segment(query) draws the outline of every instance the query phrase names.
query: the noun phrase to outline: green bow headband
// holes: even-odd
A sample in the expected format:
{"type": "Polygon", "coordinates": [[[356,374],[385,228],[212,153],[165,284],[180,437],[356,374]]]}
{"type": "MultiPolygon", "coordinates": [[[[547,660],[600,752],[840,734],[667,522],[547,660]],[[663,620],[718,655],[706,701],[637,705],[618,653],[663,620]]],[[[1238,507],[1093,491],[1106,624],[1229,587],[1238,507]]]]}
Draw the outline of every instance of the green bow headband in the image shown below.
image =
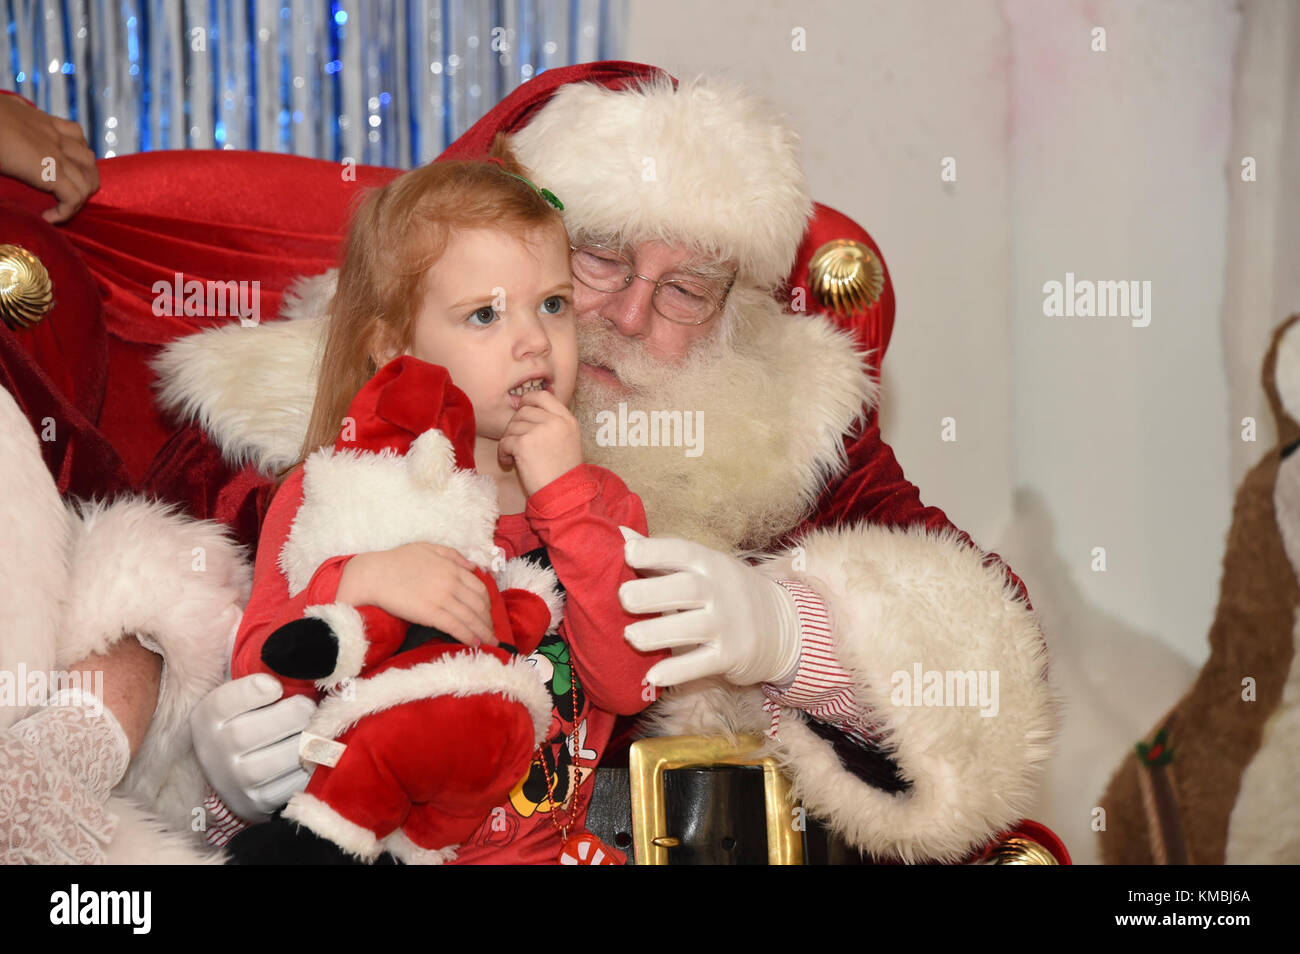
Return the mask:
{"type": "Polygon", "coordinates": [[[524,176],[511,172],[505,168],[500,159],[493,157],[486,160],[499,168],[506,174],[524,183],[540,194],[543,199],[558,211],[564,211],[564,205],[553,192],[545,188],[540,188],[524,176]]]}

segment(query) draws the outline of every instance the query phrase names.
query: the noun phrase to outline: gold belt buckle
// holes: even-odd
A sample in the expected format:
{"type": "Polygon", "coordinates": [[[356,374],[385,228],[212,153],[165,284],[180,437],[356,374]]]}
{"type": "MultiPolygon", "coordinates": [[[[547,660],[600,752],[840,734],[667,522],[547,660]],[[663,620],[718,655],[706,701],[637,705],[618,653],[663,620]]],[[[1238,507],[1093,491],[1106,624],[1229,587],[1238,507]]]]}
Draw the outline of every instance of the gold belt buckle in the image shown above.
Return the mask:
{"type": "Polygon", "coordinates": [[[802,829],[794,825],[795,805],[790,796],[790,783],[781,772],[774,757],[762,754],[763,740],[757,733],[737,736],[734,743],[721,736],[672,736],[638,740],[630,745],[629,758],[632,820],[635,860],[638,865],[667,865],[669,849],[679,842],[667,832],[664,774],[667,770],[715,765],[761,765],[764,773],[765,807],[769,865],[801,865],[803,861],[802,829]]]}

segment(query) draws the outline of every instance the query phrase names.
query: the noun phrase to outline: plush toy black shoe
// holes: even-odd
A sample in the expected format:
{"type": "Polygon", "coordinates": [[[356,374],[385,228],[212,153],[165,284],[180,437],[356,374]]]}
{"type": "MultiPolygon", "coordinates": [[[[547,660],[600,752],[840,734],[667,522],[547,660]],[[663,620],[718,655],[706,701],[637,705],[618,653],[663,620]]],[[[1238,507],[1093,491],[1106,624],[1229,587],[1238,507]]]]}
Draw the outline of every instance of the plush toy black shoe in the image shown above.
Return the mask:
{"type": "MultiPolygon", "coordinates": [[[[362,865],[366,863],[349,854],[332,842],[320,837],[310,830],[284,818],[277,812],[268,822],[246,828],[234,837],[225,848],[232,865],[362,865]]],[[[375,860],[376,865],[393,865],[397,863],[392,854],[384,853],[375,860]]]]}
{"type": "Polygon", "coordinates": [[[273,672],[293,679],[320,679],[331,674],[338,660],[339,641],[330,625],[320,618],[307,617],[292,621],[276,629],[266,640],[261,651],[262,660],[273,672]]]}

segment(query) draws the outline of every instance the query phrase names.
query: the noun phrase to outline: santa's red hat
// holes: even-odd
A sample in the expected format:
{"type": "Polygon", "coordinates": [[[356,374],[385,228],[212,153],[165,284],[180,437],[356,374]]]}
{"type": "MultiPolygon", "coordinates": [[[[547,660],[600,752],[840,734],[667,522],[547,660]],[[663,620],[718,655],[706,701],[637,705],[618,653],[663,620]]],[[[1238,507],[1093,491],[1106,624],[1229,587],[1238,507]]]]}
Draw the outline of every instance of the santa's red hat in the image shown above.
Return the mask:
{"type": "Polygon", "coordinates": [[[684,242],[722,260],[736,261],[739,283],[771,289],[788,277],[813,207],[799,156],[798,136],[780,114],[760,98],[725,80],[704,77],[675,83],[670,75],[656,72],[625,89],[611,90],[598,83],[571,83],[561,88],[511,139],[511,146],[534,179],[565,199],[565,223],[572,235],[597,240],[684,242]]]}
{"type": "Polygon", "coordinates": [[[388,363],[358,392],[348,408],[351,427],[345,424],[335,445],[336,450],[375,452],[390,449],[404,456],[416,438],[434,427],[440,430],[452,445],[457,468],[474,469],[474,447],[476,430],[473,406],[467,395],[454,385],[446,368],[404,354],[388,363]]]}

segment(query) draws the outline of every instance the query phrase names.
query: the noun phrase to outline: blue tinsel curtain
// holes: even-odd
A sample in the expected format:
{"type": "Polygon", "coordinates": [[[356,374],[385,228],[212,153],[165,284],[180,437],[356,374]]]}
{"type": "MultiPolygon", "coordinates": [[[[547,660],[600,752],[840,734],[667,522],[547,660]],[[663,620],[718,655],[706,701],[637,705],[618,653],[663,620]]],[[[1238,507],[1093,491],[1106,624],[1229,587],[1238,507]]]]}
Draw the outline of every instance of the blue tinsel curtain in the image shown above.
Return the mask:
{"type": "Polygon", "coordinates": [[[405,168],[429,161],[517,85],[551,66],[621,57],[627,0],[60,0],[0,0],[8,26],[0,37],[0,86],[19,92],[47,112],[78,121],[100,157],[156,149],[205,148],[255,149],[405,168]]]}

